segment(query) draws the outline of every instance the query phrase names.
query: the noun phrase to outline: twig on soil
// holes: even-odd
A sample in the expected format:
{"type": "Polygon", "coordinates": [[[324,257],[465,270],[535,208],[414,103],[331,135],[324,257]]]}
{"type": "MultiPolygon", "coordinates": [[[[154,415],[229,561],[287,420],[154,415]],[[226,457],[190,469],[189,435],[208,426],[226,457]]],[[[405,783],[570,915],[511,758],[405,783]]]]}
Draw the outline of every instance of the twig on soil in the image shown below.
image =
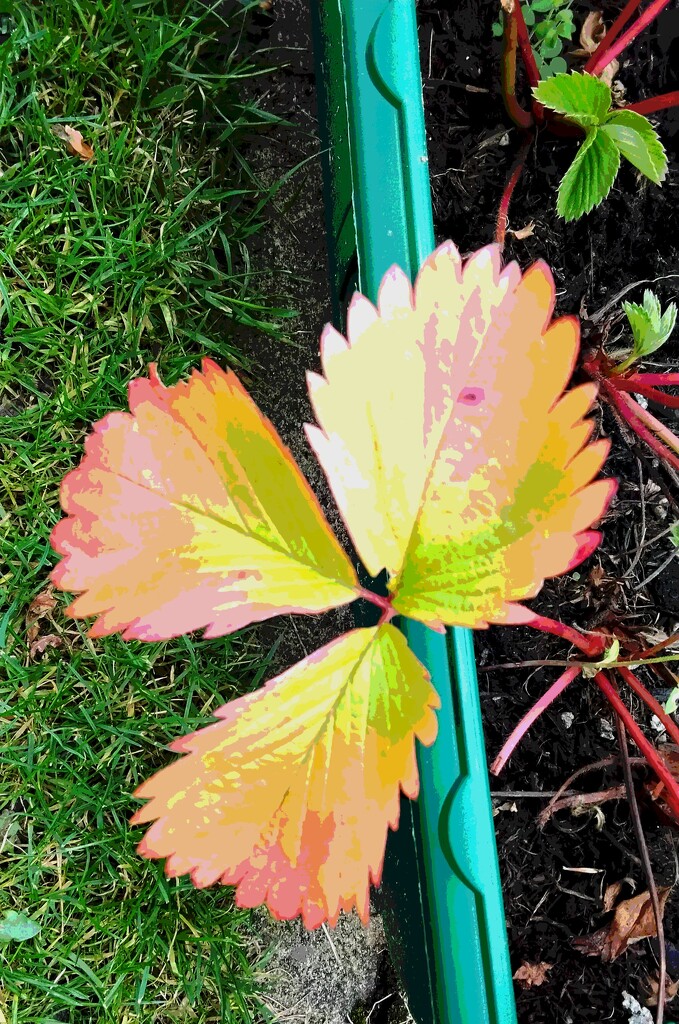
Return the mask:
{"type": "Polygon", "coordinates": [[[677,551],[672,551],[670,555],[663,561],[659,567],[655,569],[652,573],[634,587],[634,590],[639,590],[646,586],[650,582],[662,573],[671,563],[677,556],[677,551]]]}
{"type": "MultiPolygon", "coordinates": [[[[555,796],[559,791],[551,790],[540,791],[536,790],[491,790],[491,798],[503,799],[544,798],[550,799],[555,796]]],[[[573,795],[576,791],[569,790],[566,795],[573,795]]]]}
{"type": "Polygon", "coordinates": [[[658,999],[656,1014],[656,1024],[663,1024],[666,989],[667,971],[663,919],[648,849],[642,827],[631,768],[631,761],[628,748],[626,730],[621,718],[616,715],[616,724],[626,792],[638,847],[640,853],[654,914],[659,951],[658,999]]]}
{"type": "Polygon", "coordinates": [[[598,310],[585,318],[588,323],[596,324],[614,307],[618,305],[620,300],[631,291],[642,285],[653,284],[670,279],[679,278],[679,273],[662,275],[652,279],[640,279],[626,286],[617,293],[603,306],[598,310]]]}
{"type": "MultiPolygon", "coordinates": [[[[538,824],[542,829],[554,812],[554,804],[562,798],[572,794],[570,788],[575,781],[583,775],[610,767],[617,763],[617,758],[613,756],[609,756],[600,760],[584,766],[578,769],[570,776],[566,780],[562,785],[555,793],[550,804],[541,811],[538,817],[538,824]]],[[[647,765],[645,758],[632,758],[631,763],[635,765],[647,765]]]]}
{"type": "Polygon", "coordinates": [[[549,810],[549,816],[544,820],[544,824],[554,814],[562,810],[570,809],[576,811],[587,806],[598,805],[607,801],[625,798],[625,787],[621,784],[607,789],[589,793],[578,793],[551,801],[549,807],[544,809],[538,819],[541,828],[543,825],[543,815],[549,810]]]}
{"type": "Polygon", "coordinates": [[[334,957],[336,961],[340,968],[343,968],[343,964],[337,952],[336,948],[329,931],[325,923],[322,923],[322,928],[325,935],[332,951],[334,957]]]}

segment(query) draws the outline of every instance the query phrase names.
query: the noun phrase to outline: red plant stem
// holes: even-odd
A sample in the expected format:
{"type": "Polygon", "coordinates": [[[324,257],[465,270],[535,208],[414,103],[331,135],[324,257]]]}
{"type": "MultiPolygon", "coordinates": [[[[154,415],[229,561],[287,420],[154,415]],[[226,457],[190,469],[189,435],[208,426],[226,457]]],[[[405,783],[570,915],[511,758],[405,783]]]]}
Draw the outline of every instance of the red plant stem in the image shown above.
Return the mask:
{"type": "Polygon", "coordinates": [[[620,698],[614,686],[609,680],[604,672],[598,672],[594,679],[599,688],[624,724],[626,729],[653,769],[666,788],[666,800],[675,815],[679,814],[679,785],[670,771],[659,755],[655,748],[644,735],[629,711],[620,698]]]}
{"type": "Polygon", "coordinates": [[[644,410],[626,394],[617,390],[614,386],[604,379],[600,379],[600,386],[613,406],[627,424],[662,460],[679,470],[679,439],[667,428],[648,412],[644,410]]]}
{"type": "Polygon", "coordinates": [[[384,612],[391,611],[395,614],[390,597],[385,597],[367,589],[361,587],[358,592],[358,596],[368,601],[383,610],[384,612]]]}
{"type": "Polygon", "coordinates": [[[646,116],[660,110],[668,109],[679,105],[679,91],[673,91],[659,96],[653,97],[627,105],[624,109],[636,112],[642,115],[646,116]]]}
{"type": "Polygon", "coordinates": [[[591,68],[594,63],[600,58],[617,38],[627,23],[640,5],[641,0],[629,0],[623,10],[618,16],[609,29],[584,66],[583,71],[592,73],[591,68]]]}
{"type": "Polygon", "coordinates": [[[535,702],[513,730],[490,767],[491,774],[498,775],[522,738],[536,720],[560,695],[572,681],[582,673],[579,667],[567,668],[539,700],[535,702]]]}
{"type": "Polygon", "coordinates": [[[521,0],[513,0],[513,5],[511,9],[510,18],[515,21],[518,38],[518,43],[526,72],[531,88],[536,87],[540,79],[540,75],[530,41],[529,36],[522,9],[521,0]]]}
{"type": "Polygon", "coordinates": [[[669,408],[679,408],[679,396],[667,395],[652,386],[634,378],[614,378],[614,387],[621,391],[641,394],[652,400],[669,408]]]}
{"type": "Polygon", "coordinates": [[[628,667],[618,667],[617,670],[627,685],[640,697],[663,724],[668,734],[672,738],[673,742],[679,746],[679,728],[672,718],[665,712],[662,706],[652,695],[628,667]]]}
{"type": "Polygon", "coordinates": [[[607,66],[657,17],[671,0],[654,0],[640,17],[622,34],[618,40],[607,45],[599,56],[595,60],[594,55],[584,69],[594,76],[600,75],[607,66]]]}
{"type": "Polygon", "coordinates": [[[556,620],[536,614],[530,621],[525,624],[538,630],[558,636],[575,646],[589,657],[597,657],[604,653],[606,646],[606,638],[600,635],[583,635],[576,630],[556,620]]]}
{"type": "Polygon", "coordinates": [[[507,112],[516,125],[526,131],[533,123],[533,115],[521,106],[516,95],[516,63],[518,40],[518,27],[516,19],[510,13],[504,12],[504,20],[503,51],[501,65],[501,84],[503,99],[507,112]]]}
{"type": "Polygon", "coordinates": [[[535,136],[531,131],[523,141],[501,198],[496,225],[495,240],[501,248],[504,248],[508,219],[508,210],[516,186],[524,169],[528,153],[535,136]]]}
{"type": "Polygon", "coordinates": [[[679,386],[679,373],[635,373],[628,377],[624,378],[625,380],[655,386],[679,386]]]}

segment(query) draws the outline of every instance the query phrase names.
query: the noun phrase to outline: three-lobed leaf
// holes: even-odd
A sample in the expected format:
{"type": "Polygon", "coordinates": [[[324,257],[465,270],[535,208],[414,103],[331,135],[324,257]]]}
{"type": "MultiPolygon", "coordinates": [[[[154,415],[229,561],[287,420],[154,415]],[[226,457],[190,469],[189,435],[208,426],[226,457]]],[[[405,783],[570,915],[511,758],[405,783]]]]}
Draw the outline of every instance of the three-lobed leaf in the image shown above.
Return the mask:
{"type": "MultiPolygon", "coordinates": [[[[498,247],[488,247],[464,263],[450,242],[430,256],[414,287],[396,267],[384,277],[376,307],[359,295],[350,303],[347,338],[327,327],[321,343],[324,376],[310,374],[310,391],[319,425],[307,429],[359,554],[371,574],[389,570],[390,608],[435,627],[531,621],[532,613],[518,602],[537,593],[545,578],[566,571],[589,554],[600,537],[590,526],[602,515],[615,485],[595,479],[606,453],[606,441],[588,445],[593,384],[563,394],[577,354],[578,329],[572,318],[551,322],[555,287],[546,266],[538,263],[523,276],[514,263],[502,270],[498,247]]],[[[94,427],[82,465],[65,478],[61,498],[67,517],[55,530],[52,541],[63,558],[52,577],[59,586],[79,593],[71,613],[96,616],[93,635],[113,632],[148,640],[202,628],[211,636],[286,611],[310,612],[347,603],[360,593],[354,572],[289,452],[235,378],[208,361],[188,382],[165,389],[154,372],[130,387],[130,413],[113,413],[94,427]]],[[[301,914],[311,927],[354,905],[366,916],[369,880],[379,881],[387,827],[396,827],[399,790],[413,797],[418,787],[413,740],[433,741],[437,700],[425,671],[394,627],[387,624],[352,632],[315,653],[260,690],[219,710],[220,721],[172,745],[185,756],[143,784],[137,795],[150,800],[134,821],[154,821],[139,850],[148,857],[165,857],[168,874],[191,873],[196,884],[235,883],[242,905],[265,902],[281,918],[301,914]]]]}
{"type": "Polygon", "coordinates": [[[599,204],[609,192],[618,170],[622,155],[638,170],[656,184],[660,185],[667,172],[667,157],[656,131],[645,117],[633,111],[611,109],[612,95],[610,87],[603,81],[585,73],[572,72],[568,74],[558,74],[542,81],[533,89],[535,99],[585,130],[585,139],[560,185],[556,211],[567,220],[576,219],[599,204]]]}
{"type": "Polygon", "coordinates": [[[396,627],[385,625],[355,630],[334,641],[271,681],[261,690],[234,701],[214,712],[219,721],[173,743],[171,749],[186,756],[160,771],[134,794],[151,800],[135,815],[134,822],[155,821],[139,849],[147,856],[167,858],[166,873],[171,876],[190,872],[195,885],[206,886],[216,881],[237,886],[236,899],[241,906],[255,906],[265,901],[277,918],[301,916],[311,929],[355,906],[364,922],[369,916],[369,882],[379,883],[388,826],[397,828],[400,791],[413,798],[419,791],[414,739],[431,744],[437,732],[434,710],[440,704],[426,672],[396,627]]]}
{"type": "Polygon", "coordinates": [[[656,351],[667,341],[675,327],[677,316],[677,307],[675,303],[670,303],[663,314],[659,298],[649,289],[644,291],[643,304],[623,302],[623,309],[628,319],[633,337],[633,348],[628,358],[615,367],[615,373],[621,373],[635,362],[656,351]]]}

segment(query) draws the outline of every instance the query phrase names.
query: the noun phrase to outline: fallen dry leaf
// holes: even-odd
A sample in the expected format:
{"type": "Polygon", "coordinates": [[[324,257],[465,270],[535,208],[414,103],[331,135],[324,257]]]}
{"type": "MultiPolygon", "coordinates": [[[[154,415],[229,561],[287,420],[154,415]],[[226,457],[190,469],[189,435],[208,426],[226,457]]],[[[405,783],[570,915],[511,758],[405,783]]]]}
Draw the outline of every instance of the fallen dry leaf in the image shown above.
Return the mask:
{"type": "Polygon", "coordinates": [[[590,572],[588,578],[590,584],[595,587],[601,587],[606,579],[606,573],[601,565],[595,565],[590,572]]]}
{"type": "MultiPolygon", "coordinates": [[[[655,976],[649,976],[646,981],[646,987],[649,993],[646,999],[646,1006],[656,1006],[658,1002],[659,986],[659,979],[656,974],[655,976]]],[[[679,992],[679,981],[673,981],[667,976],[665,986],[665,1003],[670,1002],[676,997],[679,992]]]]}
{"type": "Polygon", "coordinates": [[[57,603],[53,595],[53,587],[50,585],[33,599],[28,608],[26,614],[27,639],[29,643],[33,642],[37,637],[39,633],[39,621],[46,616],[53,610],[57,603]]]}
{"type": "Polygon", "coordinates": [[[36,655],[44,653],[47,648],[52,647],[57,648],[63,646],[63,638],[54,634],[47,634],[36,639],[30,644],[29,651],[30,660],[35,660],[36,655]]]}
{"type": "MultiPolygon", "coordinates": [[[[656,936],[656,924],[650,897],[650,893],[646,891],[618,904],[614,917],[609,925],[591,934],[572,940],[572,945],[584,955],[599,956],[605,962],[612,962],[625,952],[630,944],[656,936]]],[[[658,895],[662,914],[671,887],[658,889],[658,895]]]]}
{"type": "Polygon", "coordinates": [[[67,145],[71,152],[80,156],[82,160],[88,161],[94,158],[94,151],[90,145],[84,141],[81,132],[68,125],[58,125],[53,128],[54,134],[67,145]]]}
{"type": "MultiPolygon", "coordinates": [[[[601,11],[591,11],[584,20],[579,37],[580,49],[570,51],[572,56],[587,58],[595,51],[606,33],[606,28],[601,11]]],[[[620,67],[618,60],[613,60],[603,71],[599,77],[610,87],[620,67]]]]}
{"type": "Polygon", "coordinates": [[[613,908],[622,888],[623,881],[616,881],[616,882],[609,884],[604,891],[603,900],[603,910],[606,912],[610,912],[613,908]]]}
{"type": "Polygon", "coordinates": [[[524,962],[513,975],[514,980],[518,982],[521,988],[528,988],[537,987],[541,985],[546,981],[547,973],[554,965],[543,961],[536,964],[524,962]]]}
{"type": "Polygon", "coordinates": [[[596,49],[605,34],[606,29],[601,11],[594,10],[589,13],[585,19],[582,26],[579,38],[580,44],[586,54],[592,54],[596,49]]]}

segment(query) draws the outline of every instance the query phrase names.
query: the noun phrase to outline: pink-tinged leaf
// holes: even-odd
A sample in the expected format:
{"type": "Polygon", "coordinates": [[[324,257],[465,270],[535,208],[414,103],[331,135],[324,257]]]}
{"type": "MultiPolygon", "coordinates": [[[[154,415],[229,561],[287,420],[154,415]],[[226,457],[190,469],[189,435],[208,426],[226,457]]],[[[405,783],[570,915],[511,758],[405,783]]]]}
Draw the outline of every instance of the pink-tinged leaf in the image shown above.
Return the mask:
{"type": "Polygon", "coordinates": [[[593,425],[585,418],[597,393],[593,384],[563,394],[577,358],[579,339],[577,320],[568,317],[553,322],[554,284],[548,268],[539,262],[522,275],[516,263],[502,269],[497,246],[480,250],[464,264],[452,243],[445,243],[425,262],[413,289],[404,273],[394,267],[383,279],[376,308],[361,295],[351,300],[346,338],[326,327],[321,351],[324,376],[309,375],[311,398],[320,427],[307,427],[309,440],[323,467],[355,545],[372,576],[387,568],[395,610],[440,629],[444,624],[474,627],[528,621],[531,612],[516,602],[536,595],[545,579],[567,571],[594,549],[598,535],[589,528],[604,512],[616,486],[612,480],[594,481],[609,450],[605,440],[588,445],[593,425]]]}
{"type": "Polygon", "coordinates": [[[258,690],[217,710],[219,721],[173,743],[171,748],[186,755],[143,784],[135,795],[151,800],[134,816],[133,823],[154,821],[138,850],[147,857],[167,857],[166,871],[171,877],[189,872],[198,887],[218,882],[237,885],[237,902],[244,907],[266,903],[279,919],[301,915],[308,928],[336,920],[340,911],[356,907],[363,920],[368,919],[370,882],[380,881],[387,830],[398,825],[400,791],[413,798],[419,791],[414,738],[429,745],[435,739],[438,698],[423,667],[410,651],[402,634],[390,624],[352,631],[321,649],[258,690]]]}
{"type": "Polygon", "coordinates": [[[61,504],[68,517],[55,526],[51,544],[63,558],[51,575],[55,585],[80,594],[68,610],[75,617],[97,616],[90,635],[99,636],[123,630],[124,637],[155,641],[205,627],[207,636],[217,636],[283,612],[320,612],[353,601],[358,591],[353,567],[335,539],[308,484],[272,426],[259,411],[233,373],[223,371],[209,360],[186,382],[165,388],[152,366],[150,379],[136,379],[129,388],[130,413],[112,413],[96,424],[86,442],[83,462],[62,481],[61,504]]]}

